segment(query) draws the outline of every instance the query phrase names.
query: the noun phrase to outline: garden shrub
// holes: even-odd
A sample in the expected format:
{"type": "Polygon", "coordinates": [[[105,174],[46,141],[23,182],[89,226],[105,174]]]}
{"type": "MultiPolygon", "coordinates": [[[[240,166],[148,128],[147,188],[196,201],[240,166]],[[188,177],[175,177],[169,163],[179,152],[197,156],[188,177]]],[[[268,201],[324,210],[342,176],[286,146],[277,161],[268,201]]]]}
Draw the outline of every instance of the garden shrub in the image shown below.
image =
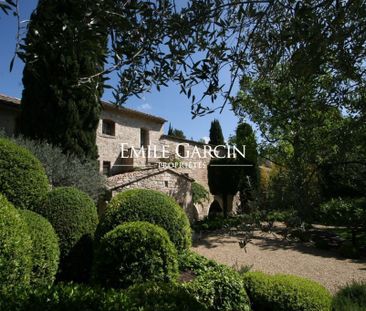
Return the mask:
{"type": "Polygon", "coordinates": [[[332,311],[362,311],[366,310],[366,282],[354,282],[346,286],[336,293],[333,299],[332,304],[332,311]]]}
{"type": "Polygon", "coordinates": [[[178,259],[179,269],[182,272],[186,271],[190,271],[197,275],[197,276],[203,274],[203,273],[216,268],[220,266],[221,265],[212,260],[210,260],[205,257],[191,251],[184,251],[178,255],[178,259]]]}
{"type": "Polygon", "coordinates": [[[51,224],[43,217],[31,211],[25,210],[21,211],[22,217],[28,225],[29,232],[32,242],[32,269],[30,281],[32,286],[52,285],[58,268],[60,252],[58,242],[58,238],[51,224]]]}
{"type": "Polygon", "coordinates": [[[39,141],[19,136],[11,138],[17,144],[26,148],[36,156],[42,164],[44,168],[50,184],[54,187],[58,187],[73,186],[89,195],[95,202],[105,192],[105,177],[99,173],[99,168],[96,161],[85,159],[79,159],[75,154],[65,154],[60,147],[56,147],[45,141],[39,141]]]}
{"type": "Polygon", "coordinates": [[[354,247],[357,247],[357,234],[366,228],[366,198],[353,199],[349,199],[337,198],[320,205],[319,210],[319,214],[320,218],[324,224],[338,226],[346,226],[352,236],[352,242],[354,247]]]}
{"type": "Polygon", "coordinates": [[[209,200],[209,192],[200,184],[196,182],[193,182],[192,185],[192,200],[193,204],[203,204],[203,202],[209,200]]]}
{"type": "Polygon", "coordinates": [[[173,283],[146,283],[132,286],[128,289],[127,294],[130,302],[133,307],[140,308],[145,311],[157,311],[155,310],[164,311],[204,311],[208,309],[196,299],[184,286],[173,283]]]}
{"type": "Polygon", "coordinates": [[[142,189],[135,189],[122,192],[116,195],[107,206],[105,213],[101,220],[97,230],[97,239],[101,238],[106,233],[122,223],[132,221],[146,221],[163,227],[168,233],[172,242],[174,243],[178,251],[189,248],[191,244],[191,233],[188,219],[182,208],[171,198],[165,194],[157,191],[142,189]]]}
{"type": "Polygon", "coordinates": [[[31,252],[32,244],[27,225],[14,207],[4,196],[0,194],[0,291],[10,289],[18,285],[28,285],[29,283],[32,264],[32,256],[31,252]]]}
{"type": "Polygon", "coordinates": [[[92,242],[98,221],[97,211],[94,203],[88,195],[73,187],[60,187],[49,192],[43,205],[37,210],[40,214],[50,221],[58,236],[60,249],[60,273],[59,278],[63,280],[85,281],[88,280],[93,255],[92,242]]]}
{"type": "Polygon", "coordinates": [[[250,306],[250,302],[244,286],[244,283],[240,275],[236,271],[224,266],[220,265],[215,268],[204,272],[195,278],[192,282],[184,283],[184,285],[190,293],[196,297],[198,301],[206,306],[208,310],[227,311],[236,311],[238,310],[247,311],[251,310],[250,306]]]}
{"type": "Polygon", "coordinates": [[[126,288],[131,285],[141,283],[146,281],[163,282],[177,279],[178,273],[177,252],[166,231],[160,227],[147,222],[130,222],[118,226],[114,229],[103,236],[99,242],[95,257],[94,274],[94,280],[102,286],[120,288],[126,288]]]}
{"type": "Polygon", "coordinates": [[[44,169],[38,159],[29,151],[4,138],[0,138],[0,192],[17,208],[34,210],[41,202],[48,190],[48,181],[44,169]]]}
{"type": "Polygon", "coordinates": [[[128,302],[128,298],[124,292],[120,292],[113,290],[106,290],[96,287],[91,287],[71,283],[67,284],[60,283],[53,286],[29,289],[22,288],[10,293],[0,294],[0,309],[3,311],[27,311],[31,310],[54,311],[122,311],[138,311],[138,308],[130,308],[128,302]]]}
{"type": "Polygon", "coordinates": [[[329,311],[331,304],[331,295],[323,286],[311,280],[291,275],[282,275],[280,274],[272,276],[259,272],[247,272],[244,276],[245,287],[251,301],[253,309],[257,311],[265,311],[269,310],[276,311],[329,311]]]}

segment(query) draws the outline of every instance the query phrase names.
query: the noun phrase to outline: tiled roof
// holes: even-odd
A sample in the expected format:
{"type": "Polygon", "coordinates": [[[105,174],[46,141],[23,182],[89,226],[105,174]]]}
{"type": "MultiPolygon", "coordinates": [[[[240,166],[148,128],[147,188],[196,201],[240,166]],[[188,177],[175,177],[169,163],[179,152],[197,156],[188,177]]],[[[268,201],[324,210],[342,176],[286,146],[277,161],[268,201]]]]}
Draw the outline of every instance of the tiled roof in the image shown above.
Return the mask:
{"type": "Polygon", "coordinates": [[[177,175],[186,179],[192,182],[195,180],[185,174],[180,173],[170,168],[158,168],[154,167],[152,168],[144,169],[120,174],[107,178],[107,188],[110,190],[123,187],[136,182],[140,180],[144,179],[166,172],[177,175]]]}
{"type": "MultiPolygon", "coordinates": [[[[132,109],[124,107],[120,107],[112,104],[102,100],[102,104],[105,109],[110,109],[115,111],[118,112],[124,113],[138,117],[155,121],[159,123],[164,123],[167,121],[166,120],[160,117],[145,113],[132,109]]],[[[0,104],[10,106],[15,108],[20,109],[20,99],[2,94],[0,94],[0,104]]]]}
{"type": "Polygon", "coordinates": [[[114,110],[114,111],[128,114],[138,117],[155,121],[159,123],[164,123],[167,121],[166,120],[160,117],[145,113],[132,109],[124,107],[125,106],[118,106],[108,102],[104,101],[102,101],[102,104],[105,109],[109,109],[114,110]]]}
{"type": "Polygon", "coordinates": [[[20,99],[12,97],[7,96],[3,94],[0,94],[0,104],[5,105],[8,107],[14,108],[16,109],[20,109],[20,99]]]}

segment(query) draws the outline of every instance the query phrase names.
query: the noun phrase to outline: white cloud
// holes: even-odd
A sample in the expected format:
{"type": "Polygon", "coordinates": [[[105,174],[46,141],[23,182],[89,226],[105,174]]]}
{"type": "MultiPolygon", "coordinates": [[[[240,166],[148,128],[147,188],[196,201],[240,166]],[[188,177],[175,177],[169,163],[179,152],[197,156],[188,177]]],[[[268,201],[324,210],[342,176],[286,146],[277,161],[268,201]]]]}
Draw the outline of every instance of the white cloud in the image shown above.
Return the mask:
{"type": "Polygon", "coordinates": [[[210,139],[209,137],[205,136],[206,137],[202,137],[202,138],[205,142],[207,145],[210,139]]]}
{"type": "Polygon", "coordinates": [[[152,106],[148,103],[144,103],[137,107],[138,110],[148,110],[152,109],[152,106]]]}

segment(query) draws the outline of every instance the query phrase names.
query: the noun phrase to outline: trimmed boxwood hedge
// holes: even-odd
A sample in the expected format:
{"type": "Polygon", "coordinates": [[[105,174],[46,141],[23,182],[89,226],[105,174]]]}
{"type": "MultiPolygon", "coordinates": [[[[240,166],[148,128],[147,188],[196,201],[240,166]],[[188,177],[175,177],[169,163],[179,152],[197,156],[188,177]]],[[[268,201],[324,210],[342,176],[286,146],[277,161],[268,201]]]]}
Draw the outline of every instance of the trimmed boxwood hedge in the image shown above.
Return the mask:
{"type": "Polygon", "coordinates": [[[203,311],[208,309],[202,305],[183,287],[178,284],[170,283],[164,283],[160,284],[150,283],[143,284],[131,287],[126,291],[121,291],[110,289],[107,290],[99,287],[92,287],[70,283],[66,284],[60,283],[51,287],[23,289],[18,289],[10,293],[0,293],[0,311],[27,311],[31,310],[54,311],[140,311],[203,311]]]}
{"type": "Polygon", "coordinates": [[[168,233],[172,242],[174,243],[178,251],[190,248],[191,242],[191,232],[188,219],[182,208],[170,197],[160,192],[146,189],[134,189],[121,192],[115,196],[108,205],[104,215],[101,220],[97,230],[97,237],[100,238],[106,233],[122,223],[132,221],[146,221],[163,227],[168,233]]]}
{"type": "Polygon", "coordinates": [[[60,272],[59,279],[64,280],[87,281],[89,277],[93,254],[92,243],[98,221],[97,209],[93,201],[88,195],[73,187],[60,187],[49,192],[44,202],[37,211],[49,221],[55,230],[59,238],[60,254],[60,272]]]}
{"type": "Polygon", "coordinates": [[[26,289],[22,288],[16,290],[10,293],[0,293],[0,311],[28,311],[32,310],[53,311],[129,311],[139,311],[137,308],[133,309],[129,308],[128,297],[124,292],[120,292],[113,290],[106,290],[96,287],[92,287],[70,283],[59,283],[56,285],[47,287],[26,289]]]}
{"type": "Polygon", "coordinates": [[[33,264],[30,281],[32,286],[38,286],[51,285],[55,278],[58,268],[60,252],[58,242],[58,238],[51,224],[42,216],[34,212],[26,210],[21,211],[21,215],[27,224],[32,242],[32,254],[33,264]]]}
{"type": "Polygon", "coordinates": [[[9,201],[17,208],[34,210],[39,205],[49,189],[48,180],[45,171],[40,162],[31,152],[24,148],[19,146],[12,142],[4,138],[0,138],[0,193],[6,196],[9,201]]]}
{"type": "Polygon", "coordinates": [[[166,231],[160,227],[147,222],[130,222],[118,226],[113,230],[104,235],[100,241],[95,255],[94,276],[94,280],[101,285],[107,287],[126,288],[134,284],[142,283],[146,281],[167,281],[176,280],[178,273],[177,252],[166,231]]]}
{"type": "Polygon", "coordinates": [[[354,282],[344,287],[336,293],[333,299],[332,306],[332,311],[362,311],[366,310],[366,281],[362,282],[354,282]]]}
{"type": "Polygon", "coordinates": [[[217,267],[208,269],[207,271],[201,273],[192,281],[184,284],[185,286],[190,293],[195,296],[198,301],[206,306],[207,310],[218,311],[247,311],[251,310],[250,301],[245,289],[243,280],[237,272],[230,268],[219,264],[217,267]]]}
{"type": "Polygon", "coordinates": [[[252,304],[253,309],[257,311],[265,311],[269,310],[278,311],[329,311],[331,307],[331,296],[326,288],[314,281],[291,275],[282,275],[280,274],[271,276],[260,272],[249,272],[243,275],[246,289],[252,304]]]}
{"type": "Polygon", "coordinates": [[[135,285],[131,287],[126,291],[132,308],[142,308],[138,310],[151,311],[203,311],[207,310],[206,306],[198,301],[195,296],[191,293],[183,286],[176,283],[149,283],[135,285]]]}
{"type": "Polygon", "coordinates": [[[14,207],[4,196],[0,194],[0,291],[10,289],[16,286],[20,285],[24,286],[29,284],[30,276],[32,265],[32,257],[31,252],[32,248],[32,244],[27,225],[14,207]]]}

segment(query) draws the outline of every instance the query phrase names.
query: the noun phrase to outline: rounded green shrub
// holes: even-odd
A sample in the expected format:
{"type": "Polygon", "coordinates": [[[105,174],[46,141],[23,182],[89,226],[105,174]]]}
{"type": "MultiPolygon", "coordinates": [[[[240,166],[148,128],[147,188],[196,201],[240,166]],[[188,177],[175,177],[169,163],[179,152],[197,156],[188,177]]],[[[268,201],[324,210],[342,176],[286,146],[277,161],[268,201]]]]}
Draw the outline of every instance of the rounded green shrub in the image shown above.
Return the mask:
{"type": "Polygon", "coordinates": [[[216,262],[198,254],[191,251],[184,251],[178,255],[178,259],[179,269],[181,272],[185,272],[189,271],[193,272],[196,276],[200,275],[208,271],[219,267],[221,265],[216,262]]]}
{"type": "Polygon", "coordinates": [[[132,308],[147,311],[157,311],[155,310],[164,311],[204,311],[208,309],[196,299],[184,286],[174,283],[152,283],[147,283],[134,285],[127,290],[127,294],[132,308]]]}
{"type": "Polygon", "coordinates": [[[246,292],[242,278],[237,272],[230,268],[219,264],[216,268],[211,268],[197,276],[192,282],[185,283],[184,285],[190,293],[196,297],[199,302],[206,306],[207,310],[228,311],[236,311],[238,310],[247,311],[251,310],[249,297],[246,292]]]}
{"type": "Polygon", "coordinates": [[[97,230],[97,237],[100,238],[106,233],[122,223],[132,221],[146,221],[163,227],[168,233],[172,242],[174,243],[178,251],[189,248],[191,244],[191,233],[188,219],[182,208],[171,198],[163,193],[151,190],[141,189],[135,189],[122,192],[116,195],[109,204],[97,230]]]}
{"type": "Polygon", "coordinates": [[[314,281],[291,275],[282,275],[280,274],[272,276],[259,272],[247,272],[244,276],[245,287],[251,301],[253,309],[257,311],[273,310],[274,311],[329,311],[331,306],[331,296],[326,288],[314,281]]]}
{"type": "Polygon", "coordinates": [[[346,286],[336,293],[333,299],[332,304],[332,311],[362,311],[366,310],[366,282],[354,282],[346,286]]]}
{"type": "Polygon", "coordinates": [[[33,264],[30,281],[33,286],[51,285],[55,278],[58,268],[60,252],[58,242],[58,238],[51,224],[43,217],[36,213],[26,210],[21,211],[22,217],[28,225],[29,232],[32,242],[32,254],[33,264]]]}
{"type": "Polygon", "coordinates": [[[7,290],[19,285],[28,285],[29,283],[32,264],[32,256],[31,252],[32,248],[32,244],[30,236],[28,232],[28,227],[18,212],[14,207],[4,196],[0,194],[0,290],[7,290]]]}
{"type": "Polygon", "coordinates": [[[0,193],[6,196],[9,201],[17,208],[34,210],[41,203],[42,199],[46,194],[49,188],[48,181],[45,171],[40,162],[31,152],[24,148],[19,146],[12,142],[4,138],[0,138],[0,193]]]}
{"type": "Polygon", "coordinates": [[[60,273],[59,278],[63,280],[86,281],[89,277],[90,268],[92,263],[92,256],[93,254],[92,243],[98,221],[97,209],[93,201],[88,195],[73,187],[61,187],[55,189],[48,193],[44,202],[37,211],[49,221],[55,230],[59,238],[60,254],[60,273]]]}
{"type": "Polygon", "coordinates": [[[176,279],[178,274],[177,252],[166,231],[160,227],[147,222],[130,222],[118,226],[114,229],[103,236],[99,242],[95,257],[94,276],[94,280],[102,286],[120,288],[126,288],[134,284],[142,283],[146,281],[162,282],[176,279]]]}

